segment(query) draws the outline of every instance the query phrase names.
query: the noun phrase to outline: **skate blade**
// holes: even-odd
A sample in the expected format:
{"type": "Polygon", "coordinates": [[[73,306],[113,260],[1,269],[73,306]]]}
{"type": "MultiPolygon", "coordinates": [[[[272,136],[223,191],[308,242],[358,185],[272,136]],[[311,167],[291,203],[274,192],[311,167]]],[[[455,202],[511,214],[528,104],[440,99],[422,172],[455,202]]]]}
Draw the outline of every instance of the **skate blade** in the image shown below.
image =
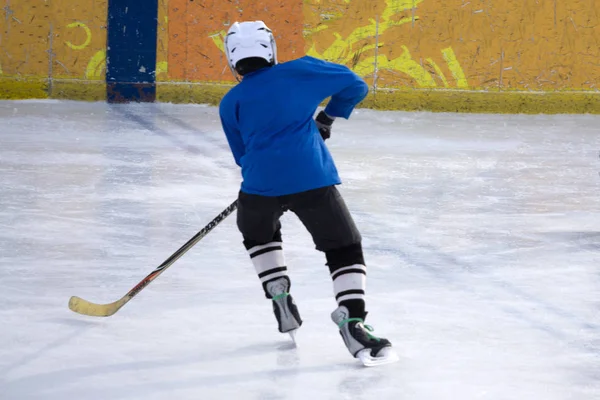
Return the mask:
{"type": "Polygon", "coordinates": [[[295,329],[293,330],[288,332],[288,333],[290,337],[293,342],[294,346],[298,347],[297,346],[296,336],[297,330],[298,329],[295,329]]]}
{"type": "Polygon", "coordinates": [[[399,361],[399,357],[393,349],[389,348],[385,348],[380,351],[378,356],[376,357],[371,356],[370,349],[365,349],[360,351],[357,355],[357,357],[361,362],[364,366],[368,367],[384,365],[393,363],[399,361]]]}

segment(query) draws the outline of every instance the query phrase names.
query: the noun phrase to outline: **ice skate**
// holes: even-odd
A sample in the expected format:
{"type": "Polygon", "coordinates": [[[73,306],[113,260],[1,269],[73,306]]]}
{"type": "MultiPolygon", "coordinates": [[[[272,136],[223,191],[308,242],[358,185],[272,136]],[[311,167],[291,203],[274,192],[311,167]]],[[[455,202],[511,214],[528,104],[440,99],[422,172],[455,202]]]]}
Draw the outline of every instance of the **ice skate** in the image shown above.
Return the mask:
{"type": "Polygon", "coordinates": [[[366,366],[374,366],[386,364],[398,361],[398,357],[392,348],[391,343],[387,339],[378,337],[370,333],[373,329],[369,326],[364,324],[365,315],[361,318],[349,318],[349,313],[347,308],[343,306],[339,306],[331,315],[332,320],[338,325],[340,333],[348,350],[353,357],[357,358],[366,366]]]}
{"type": "Polygon", "coordinates": [[[282,277],[266,283],[266,290],[272,298],[273,310],[278,323],[278,330],[283,333],[288,333],[294,342],[295,344],[295,334],[297,329],[301,326],[302,322],[296,305],[292,297],[288,291],[289,289],[289,282],[286,278],[282,277]]]}

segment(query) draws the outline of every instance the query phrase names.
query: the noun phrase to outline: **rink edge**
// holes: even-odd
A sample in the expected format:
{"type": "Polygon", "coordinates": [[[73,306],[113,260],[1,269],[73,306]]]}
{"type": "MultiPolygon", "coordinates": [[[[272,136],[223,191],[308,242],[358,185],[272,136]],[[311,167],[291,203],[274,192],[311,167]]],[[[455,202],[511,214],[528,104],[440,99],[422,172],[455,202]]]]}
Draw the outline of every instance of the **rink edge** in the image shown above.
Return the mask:
{"type": "Polygon", "coordinates": [[[106,84],[105,81],[77,81],[73,82],[72,80],[55,80],[51,91],[48,98],[68,100],[91,101],[101,101],[106,100],[107,96],[106,84]]]}
{"type": "MultiPolygon", "coordinates": [[[[358,107],[383,110],[482,113],[517,114],[557,114],[564,113],[585,114],[600,114],[600,91],[566,91],[544,92],[520,91],[487,91],[465,90],[429,89],[392,90],[380,89],[375,92],[371,92],[358,107]]],[[[4,76],[0,80],[0,99],[31,99],[48,98],[87,101],[99,101],[106,100],[106,85],[104,81],[97,81],[62,79],[44,80],[11,79],[4,76]]],[[[222,97],[233,86],[229,84],[214,84],[170,82],[157,82],[157,101],[173,103],[190,103],[218,105],[222,97]]]]}
{"type": "MultiPolygon", "coordinates": [[[[564,113],[585,114],[600,114],[600,91],[561,91],[551,92],[451,90],[437,89],[383,90],[379,89],[376,93],[371,92],[364,101],[358,107],[382,110],[480,113],[525,114],[559,114],[564,113]]],[[[225,84],[210,84],[157,82],[157,100],[161,102],[180,103],[196,103],[217,105],[222,97],[232,86],[225,84]]]]}
{"type": "Polygon", "coordinates": [[[0,79],[0,99],[5,100],[32,99],[43,99],[48,98],[48,80],[33,79],[2,76],[0,79]]]}
{"type": "Polygon", "coordinates": [[[86,101],[101,101],[106,99],[106,85],[104,81],[98,80],[51,79],[41,80],[39,79],[1,76],[0,79],[0,100],[46,99],[64,99],[86,101]]]}
{"type": "Polygon", "coordinates": [[[415,89],[413,90],[398,90],[378,91],[364,100],[361,107],[383,110],[397,110],[443,112],[486,113],[504,114],[600,114],[600,92],[570,91],[541,92],[511,91],[489,91],[430,89],[415,89]]]}

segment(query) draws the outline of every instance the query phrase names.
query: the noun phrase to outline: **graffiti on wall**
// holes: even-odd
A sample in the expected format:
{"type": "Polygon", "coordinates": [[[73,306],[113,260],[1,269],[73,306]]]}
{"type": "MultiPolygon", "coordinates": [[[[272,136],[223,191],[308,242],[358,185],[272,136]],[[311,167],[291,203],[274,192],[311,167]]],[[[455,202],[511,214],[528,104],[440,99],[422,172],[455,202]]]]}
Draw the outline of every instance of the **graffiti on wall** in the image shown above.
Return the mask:
{"type": "MultiPolygon", "coordinates": [[[[332,1],[324,2],[317,0],[305,0],[304,4],[305,26],[303,33],[307,55],[346,65],[362,77],[370,77],[375,82],[378,73],[384,71],[403,74],[411,79],[416,87],[438,87],[437,80],[444,87],[468,88],[467,79],[452,47],[446,47],[439,50],[448,69],[454,81],[449,81],[443,70],[431,56],[420,62],[413,58],[408,46],[403,43],[387,42],[386,33],[405,25],[413,25],[419,21],[418,15],[414,15],[417,5],[425,0],[390,0],[369,2],[348,0],[336,3],[332,1]],[[392,57],[384,53],[385,48],[390,48],[392,57]]],[[[224,38],[227,30],[223,29],[209,35],[215,46],[224,53],[224,38]]]]}
{"type": "Polygon", "coordinates": [[[106,36],[106,0],[81,0],[75,3],[65,0],[58,0],[51,2],[10,2],[2,9],[5,18],[0,18],[0,38],[4,51],[0,55],[0,64],[3,68],[0,73],[12,76],[33,76],[38,77],[100,79],[104,79],[106,36]]]}
{"type": "MultiPolygon", "coordinates": [[[[104,75],[106,67],[106,51],[103,49],[97,51],[89,60],[85,68],[84,77],[88,79],[102,79],[104,75]]],[[[73,51],[78,51],[83,50],[88,47],[92,40],[92,31],[86,24],[80,21],[76,21],[66,25],[66,28],[70,29],[79,28],[85,33],[85,38],[82,43],[75,44],[68,40],[64,41],[64,44],[73,51]]]]}
{"type": "MultiPolygon", "coordinates": [[[[414,27],[419,23],[418,5],[425,0],[390,0],[369,2],[346,0],[342,3],[328,2],[327,9],[324,2],[317,0],[305,1],[307,26],[304,31],[307,42],[307,54],[316,57],[344,64],[350,67],[359,75],[375,79],[379,71],[395,72],[409,76],[417,87],[434,87],[438,86],[434,77],[438,77],[445,88],[451,86],[442,69],[430,56],[423,61],[414,60],[407,44],[395,41],[390,36],[400,29],[414,27]]],[[[465,89],[468,85],[465,75],[451,46],[440,50],[445,62],[454,79],[454,86],[465,89]]]]}
{"type": "MultiPolygon", "coordinates": [[[[278,0],[240,0],[223,2],[218,0],[159,0],[159,20],[156,77],[163,81],[234,82],[223,53],[223,37],[232,21],[262,19],[274,30],[281,62],[306,54],[347,65],[373,85],[383,88],[416,87],[432,88],[519,89],[549,90],[566,89],[597,89],[600,84],[600,9],[597,2],[542,2],[531,0],[516,3],[504,1],[488,2],[413,0],[278,0]]],[[[0,11],[0,75],[6,76],[100,80],[104,79],[106,67],[107,0],[45,1],[24,0],[8,2],[0,11]]]]}
{"type": "Polygon", "coordinates": [[[215,0],[207,0],[190,2],[189,0],[168,0],[168,80],[193,81],[230,82],[235,80],[228,69],[223,52],[215,43],[232,22],[246,20],[265,20],[273,30],[277,40],[280,59],[285,60],[302,56],[305,52],[302,28],[304,21],[302,0],[263,0],[259,1],[249,0],[225,1],[215,0]]]}
{"type": "Polygon", "coordinates": [[[188,27],[197,39],[195,45],[186,45],[184,29],[178,27],[176,58],[169,49],[169,63],[176,62],[175,73],[169,75],[170,79],[232,81],[223,56],[223,36],[230,23],[236,20],[263,19],[275,32],[282,62],[305,54],[345,64],[378,87],[400,88],[404,87],[461,88],[485,89],[489,88],[551,90],[570,88],[596,89],[600,83],[600,48],[596,45],[600,40],[600,9],[592,2],[540,2],[536,0],[483,2],[449,0],[442,2],[427,0],[305,0],[286,1],[284,9],[273,0],[266,1],[264,9],[257,9],[250,0],[231,2],[204,1],[205,11],[186,5],[186,18],[180,17],[177,23],[188,27]],[[297,51],[300,44],[304,47],[302,53],[297,51]]]}

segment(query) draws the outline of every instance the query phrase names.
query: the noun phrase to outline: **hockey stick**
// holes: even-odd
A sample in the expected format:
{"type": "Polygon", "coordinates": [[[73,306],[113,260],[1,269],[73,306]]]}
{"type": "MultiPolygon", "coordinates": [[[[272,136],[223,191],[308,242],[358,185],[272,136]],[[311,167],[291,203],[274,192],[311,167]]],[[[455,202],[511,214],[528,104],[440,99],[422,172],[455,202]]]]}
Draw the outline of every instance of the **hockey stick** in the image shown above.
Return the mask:
{"type": "Polygon", "coordinates": [[[107,304],[96,304],[76,296],[71,297],[68,305],[71,310],[80,314],[91,316],[106,317],[114,314],[149,284],[199,241],[237,208],[237,200],[236,200],[224,210],[207,225],[179,249],[134,287],[123,297],[115,302],[107,304]]]}

